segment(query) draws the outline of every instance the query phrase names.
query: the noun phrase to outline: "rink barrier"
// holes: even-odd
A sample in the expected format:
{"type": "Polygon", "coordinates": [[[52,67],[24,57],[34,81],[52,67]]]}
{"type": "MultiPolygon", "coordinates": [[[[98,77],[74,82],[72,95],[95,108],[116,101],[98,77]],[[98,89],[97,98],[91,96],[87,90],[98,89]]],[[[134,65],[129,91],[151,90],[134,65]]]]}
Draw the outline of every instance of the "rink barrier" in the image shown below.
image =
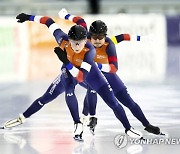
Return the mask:
{"type": "MultiPolygon", "coordinates": [[[[119,43],[116,47],[119,63],[119,67],[118,74],[123,80],[128,82],[155,81],[160,82],[166,79],[167,60],[167,47],[166,20],[165,16],[161,15],[154,14],[140,15],[132,15],[120,14],[118,15],[96,15],[98,16],[87,15],[83,16],[87,23],[88,27],[94,20],[98,19],[102,20],[107,24],[108,28],[108,36],[111,36],[124,33],[127,33],[135,35],[148,36],[149,40],[148,39],[140,42],[128,42],[128,41],[119,43]]],[[[14,18],[0,18],[0,24],[0,32],[3,28],[2,23],[8,28],[9,23],[12,23],[9,29],[5,32],[10,34],[10,39],[1,39],[1,44],[5,44],[2,42],[5,41],[11,40],[10,46],[4,45],[0,45],[0,54],[3,55],[3,51],[7,51],[6,55],[11,55],[12,59],[7,64],[11,66],[11,70],[7,67],[5,74],[1,69],[0,79],[1,81],[10,79],[19,80],[31,80],[48,79],[52,80],[60,71],[61,63],[53,52],[54,47],[58,45],[46,26],[36,23],[28,22],[21,24],[15,22],[14,18]],[[14,34],[9,33],[11,32],[14,34]],[[10,54],[8,53],[13,52],[10,54]]],[[[65,21],[56,17],[57,18],[53,18],[58,24],[61,28],[61,29],[67,33],[69,29],[73,24],[69,21],[65,21]]],[[[2,55],[1,59],[5,60],[2,55]]],[[[4,68],[1,64],[0,68],[4,68]]],[[[4,31],[3,36],[6,35],[4,31]]]]}

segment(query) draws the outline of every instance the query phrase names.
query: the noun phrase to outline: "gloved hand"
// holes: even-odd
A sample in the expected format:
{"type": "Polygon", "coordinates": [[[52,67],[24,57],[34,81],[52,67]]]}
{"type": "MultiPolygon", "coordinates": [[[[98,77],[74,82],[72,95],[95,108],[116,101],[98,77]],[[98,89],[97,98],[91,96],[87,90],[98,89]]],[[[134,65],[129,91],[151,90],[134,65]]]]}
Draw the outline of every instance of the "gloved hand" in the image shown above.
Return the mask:
{"type": "Polygon", "coordinates": [[[22,22],[28,21],[31,15],[25,14],[26,13],[21,13],[17,15],[16,18],[17,20],[18,18],[17,22],[24,23],[22,22]]]}
{"type": "Polygon", "coordinates": [[[62,50],[60,47],[56,47],[55,46],[54,51],[60,60],[66,65],[70,62],[69,61],[67,58],[67,54],[66,51],[62,50]]]}
{"type": "Polygon", "coordinates": [[[61,19],[65,19],[65,17],[68,13],[69,14],[65,8],[62,8],[59,12],[58,14],[61,19]]]}

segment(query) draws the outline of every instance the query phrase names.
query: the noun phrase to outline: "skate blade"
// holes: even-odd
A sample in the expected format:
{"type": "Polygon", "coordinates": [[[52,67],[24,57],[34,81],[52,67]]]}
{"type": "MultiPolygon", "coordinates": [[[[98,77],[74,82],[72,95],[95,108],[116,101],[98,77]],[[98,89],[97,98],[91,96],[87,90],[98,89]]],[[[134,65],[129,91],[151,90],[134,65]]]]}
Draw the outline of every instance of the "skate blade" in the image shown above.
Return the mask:
{"type": "Polygon", "coordinates": [[[73,137],[75,141],[80,142],[84,142],[84,140],[82,138],[78,137],[73,137]]]}
{"type": "Polygon", "coordinates": [[[162,136],[168,136],[164,133],[161,132],[157,135],[162,136]]]}
{"type": "Polygon", "coordinates": [[[94,129],[91,129],[90,127],[90,131],[92,135],[95,135],[94,129]]]}
{"type": "Polygon", "coordinates": [[[4,126],[1,126],[0,129],[5,129],[4,126]]]}
{"type": "Polygon", "coordinates": [[[139,140],[141,140],[146,141],[147,139],[143,137],[139,138],[139,140]]]}
{"type": "Polygon", "coordinates": [[[161,132],[159,134],[149,133],[148,135],[155,137],[161,138],[161,137],[165,138],[163,137],[168,137],[168,134],[161,132]]]}

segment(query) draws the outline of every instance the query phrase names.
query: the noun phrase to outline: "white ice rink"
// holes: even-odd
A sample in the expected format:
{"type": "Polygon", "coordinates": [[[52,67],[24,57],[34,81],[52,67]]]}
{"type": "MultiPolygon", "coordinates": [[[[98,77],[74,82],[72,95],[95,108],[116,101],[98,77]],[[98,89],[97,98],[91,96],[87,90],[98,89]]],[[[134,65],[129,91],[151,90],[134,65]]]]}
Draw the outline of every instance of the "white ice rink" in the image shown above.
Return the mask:
{"type": "MultiPolygon", "coordinates": [[[[129,120],[132,126],[143,133],[144,137],[148,139],[153,139],[154,143],[148,144],[144,144],[137,142],[132,143],[129,139],[126,146],[120,149],[117,148],[114,143],[114,138],[118,135],[124,135],[124,130],[122,125],[115,117],[113,113],[102,100],[98,98],[97,110],[98,124],[96,128],[95,136],[92,136],[87,127],[84,129],[84,143],[79,143],[73,140],[72,136],[73,134],[73,122],[64,99],[64,94],[60,96],[54,101],[48,104],[37,113],[35,114],[22,125],[10,130],[0,130],[0,154],[121,154],[134,154],[138,153],[145,154],[179,154],[180,148],[180,85],[176,84],[147,84],[133,85],[127,85],[129,93],[135,101],[139,104],[147,118],[152,124],[161,127],[162,132],[166,133],[167,137],[160,137],[149,134],[143,130],[144,128],[138,120],[133,117],[129,110],[125,109],[129,120]],[[165,142],[165,139],[171,140],[171,142],[165,142]],[[161,144],[155,142],[161,140],[161,144]]],[[[34,100],[43,94],[51,82],[41,82],[39,83],[16,83],[0,84],[0,104],[1,108],[0,117],[0,122],[1,126],[7,120],[17,117],[19,113],[24,112],[34,100]]],[[[84,89],[78,86],[76,92],[79,102],[80,114],[81,112],[82,104],[85,93],[84,89]]]]}

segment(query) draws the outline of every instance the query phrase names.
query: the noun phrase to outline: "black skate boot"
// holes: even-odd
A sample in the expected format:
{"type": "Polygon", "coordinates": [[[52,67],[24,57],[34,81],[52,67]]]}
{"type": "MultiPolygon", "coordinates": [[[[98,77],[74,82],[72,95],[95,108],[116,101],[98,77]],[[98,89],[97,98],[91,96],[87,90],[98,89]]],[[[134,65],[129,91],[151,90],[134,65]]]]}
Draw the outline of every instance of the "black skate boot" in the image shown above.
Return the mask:
{"type": "Polygon", "coordinates": [[[145,127],[144,131],[145,130],[150,133],[154,134],[159,135],[161,134],[160,129],[159,127],[154,126],[150,124],[149,124],[145,127]]]}
{"type": "Polygon", "coordinates": [[[89,120],[89,124],[86,126],[90,127],[90,132],[94,135],[96,133],[94,133],[96,125],[97,125],[97,118],[95,117],[90,117],[89,120]]]}

